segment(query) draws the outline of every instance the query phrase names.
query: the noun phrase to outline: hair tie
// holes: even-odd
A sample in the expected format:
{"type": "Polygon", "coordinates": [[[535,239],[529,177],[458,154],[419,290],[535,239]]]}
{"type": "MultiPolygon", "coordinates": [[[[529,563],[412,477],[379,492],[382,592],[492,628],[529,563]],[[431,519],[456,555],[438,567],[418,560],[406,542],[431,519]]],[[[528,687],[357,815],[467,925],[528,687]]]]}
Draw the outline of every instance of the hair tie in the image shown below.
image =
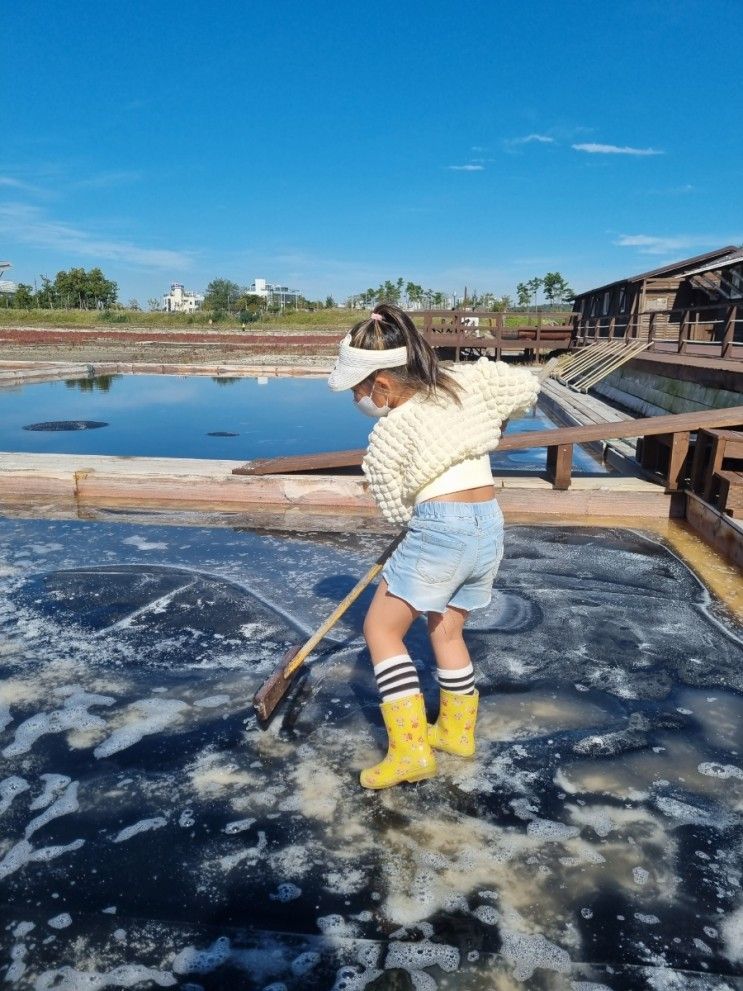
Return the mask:
{"type": "Polygon", "coordinates": [[[383,316],[377,313],[371,313],[370,318],[372,320],[380,322],[383,322],[384,319],[383,316]]]}

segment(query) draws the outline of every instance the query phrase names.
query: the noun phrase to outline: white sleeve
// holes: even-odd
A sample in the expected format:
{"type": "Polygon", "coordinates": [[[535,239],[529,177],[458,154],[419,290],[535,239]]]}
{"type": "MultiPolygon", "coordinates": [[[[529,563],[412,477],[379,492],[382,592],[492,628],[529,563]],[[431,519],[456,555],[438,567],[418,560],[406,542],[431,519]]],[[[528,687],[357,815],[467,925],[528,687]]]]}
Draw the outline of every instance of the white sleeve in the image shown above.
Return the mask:
{"type": "Polygon", "coordinates": [[[483,369],[483,383],[488,405],[502,420],[507,420],[517,413],[524,412],[534,404],[540,389],[540,384],[534,374],[527,369],[507,364],[501,361],[493,362],[485,358],[477,362],[483,369]],[[481,364],[487,361],[487,366],[481,364]]]}

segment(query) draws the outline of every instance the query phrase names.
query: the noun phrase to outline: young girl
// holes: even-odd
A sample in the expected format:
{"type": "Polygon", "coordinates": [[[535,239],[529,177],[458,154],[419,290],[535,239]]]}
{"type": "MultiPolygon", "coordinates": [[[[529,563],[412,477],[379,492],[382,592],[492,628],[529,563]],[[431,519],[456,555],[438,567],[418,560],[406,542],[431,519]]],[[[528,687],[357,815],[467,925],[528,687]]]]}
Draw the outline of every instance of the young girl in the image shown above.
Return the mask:
{"type": "Polygon", "coordinates": [[[436,356],[407,315],[397,307],[385,304],[376,306],[370,317],[356,324],[340,345],[339,357],[327,383],[335,391],[351,389],[359,411],[379,419],[371,433],[363,470],[374,498],[388,522],[408,525],[406,534],[386,564],[365,621],[364,631],[381,697],[381,709],[389,739],[389,752],[380,763],[361,772],[362,787],[376,789],[432,777],[437,767],[432,748],[467,757],[475,754],[474,732],[478,703],[472,664],[462,633],[469,611],[487,606],[491,598],[493,581],[503,554],[503,517],[496,501],[488,453],[498,446],[502,422],[534,402],[540,385],[530,371],[485,359],[442,370],[436,356]],[[402,641],[415,619],[426,613],[441,695],[438,722],[428,727],[418,675],[402,641]]]}

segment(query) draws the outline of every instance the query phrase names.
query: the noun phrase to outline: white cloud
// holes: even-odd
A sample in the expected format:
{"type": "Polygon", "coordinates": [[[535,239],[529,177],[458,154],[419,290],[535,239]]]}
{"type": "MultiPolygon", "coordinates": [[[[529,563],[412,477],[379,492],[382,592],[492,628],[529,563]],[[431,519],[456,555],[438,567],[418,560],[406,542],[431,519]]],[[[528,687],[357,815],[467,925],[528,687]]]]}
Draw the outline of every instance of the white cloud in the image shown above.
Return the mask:
{"type": "Polygon", "coordinates": [[[0,187],[8,188],[36,195],[42,192],[39,188],[30,184],[14,178],[5,176],[0,176],[0,187]]]}
{"type": "Polygon", "coordinates": [[[447,170],[470,172],[480,171],[484,170],[484,165],[474,163],[476,164],[454,165],[447,166],[447,170]]]}
{"type": "Polygon", "coordinates": [[[641,234],[627,235],[622,234],[613,243],[618,246],[638,248],[642,254],[663,255],[682,250],[709,248],[713,249],[722,245],[738,243],[741,239],[740,235],[731,238],[703,235],[655,236],[641,234]]]}
{"type": "Polygon", "coordinates": [[[619,146],[607,144],[589,143],[572,144],[572,149],[592,154],[615,154],[635,156],[652,156],[661,155],[665,153],[664,151],[651,148],[638,148],[627,146],[619,146]]]}
{"type": "Polygon", "coordinates": [[[127,241],[99,237],[65,222],[47,218],[39,208],[20,203],[0,204],[0,233],[19,242],[38,248],[49,249],[79,256],[93,257],[98,260],[110,260],[132,265],[169,270],[176,268],[190,269],[193,259],[191,253],[173,250],[142,247],[127,241]]]}
{"type": "Polygon", "coordinates": [[[537,133],[532,133],[526,136],[507,140],[506,144],[513,146],[535,143],[550,144],[555,143],[555,139],[549,136],[537,133]]]}

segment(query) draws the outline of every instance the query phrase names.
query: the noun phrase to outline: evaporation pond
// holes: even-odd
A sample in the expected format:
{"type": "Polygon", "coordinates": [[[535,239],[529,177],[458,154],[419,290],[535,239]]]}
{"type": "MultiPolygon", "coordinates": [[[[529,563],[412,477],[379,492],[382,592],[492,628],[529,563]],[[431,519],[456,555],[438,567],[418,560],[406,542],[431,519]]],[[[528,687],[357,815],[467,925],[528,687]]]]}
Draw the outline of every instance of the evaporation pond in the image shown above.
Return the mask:
{"type": "MultiPolygon", "coordinates": [[[[382,757],[385,737],[361,623],[372,593],[368,589],[321,645],[269,729],[259,728],[249,700],[292,645],[315,629],[380,552],[386,539],[368,535],[281,536],[220,528],[117,522],[0,520],[0,977],[4,987],[50,991],[172,987],[187,991],[613,991],[740,991],[743,987],[743,652],[740,633],[681,560],[650,535],[619,529],[507,526],[505,554],[490,606],[472,616],[466,631],[480,697],[476,757],[467,761],[442,753],[433,779],[381,792],[362,791],[358,771],[382,757]]],[[[418,621],[407,639],[433,720],[439,695],[423,621],[418,621]]]]}
{"type": "MultiPolygon", "coordinates": [[[[17,388],[0,390],[0,450],[8,452],[42,452],[238,460],[364,447],[374,422],[354,409],[351,393],[332,394],[324,379],[278,378],[212,378],[192,376],[116,376],[25,384],[17,388]]],[[[544,448],[495,454],[492,459],[495,468],[537,471],[544,469],[546,453],[544,448]]],[[[509,433],[548,429],[555,426],[539,408],[509,425],[509,433]]],[[[602,466],[583,450],[577,449],[574,462],[577,472],[603,472],[602,466]]]]}

